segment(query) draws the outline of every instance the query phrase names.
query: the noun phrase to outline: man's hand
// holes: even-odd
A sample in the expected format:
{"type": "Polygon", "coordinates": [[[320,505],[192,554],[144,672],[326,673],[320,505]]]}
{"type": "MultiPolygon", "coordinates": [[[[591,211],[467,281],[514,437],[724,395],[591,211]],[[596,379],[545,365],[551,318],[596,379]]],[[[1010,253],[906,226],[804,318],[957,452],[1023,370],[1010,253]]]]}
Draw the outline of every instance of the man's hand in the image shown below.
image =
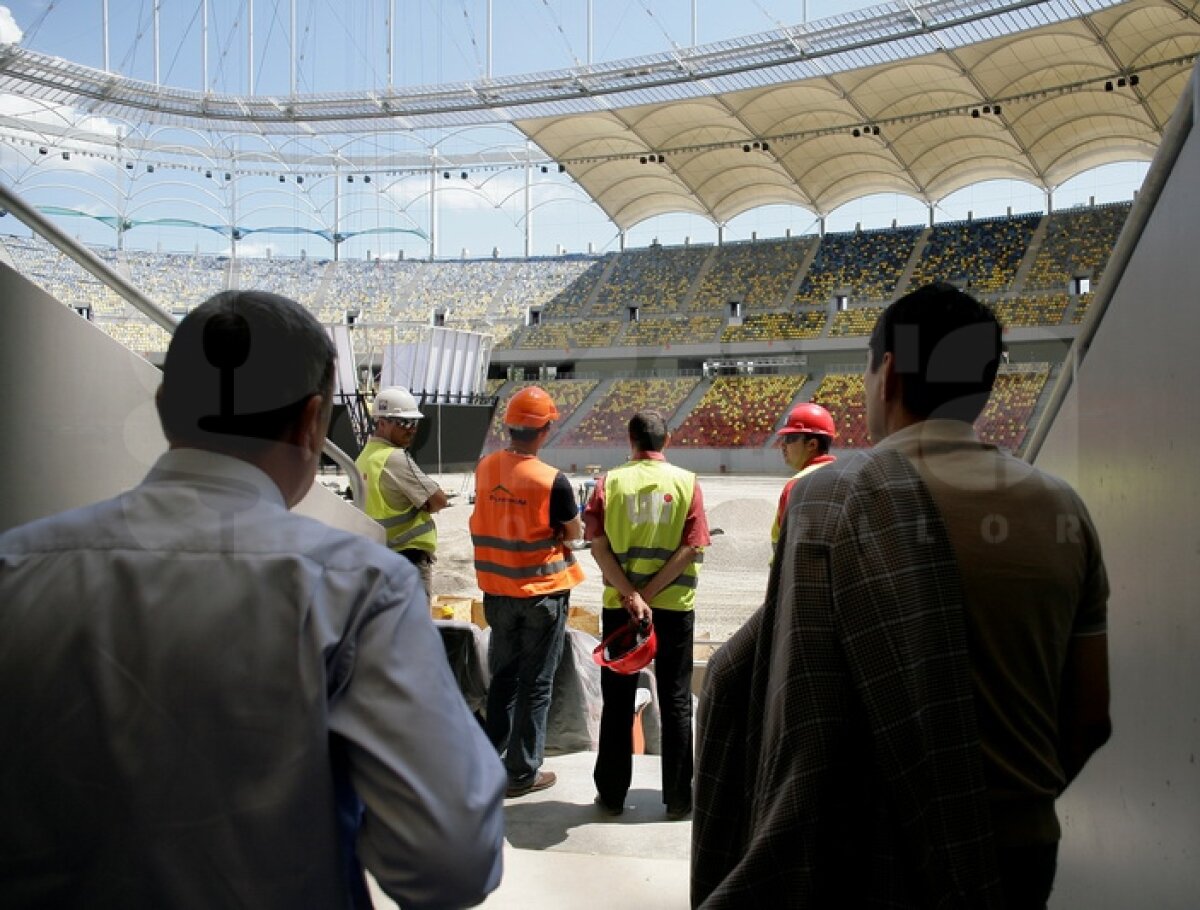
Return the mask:
{"type": "Polygon", "coordinates": [[[427,501],[422,505],[423,510],[433,514],[443,509],[449,505],[449,499],[446,493],[439,488],[432,493],[427,501]]]}
{"type": "Polygon", "coordinates": [[[652,610],[640,593],[636,590],[621,597],[621,603],[633,620],[639,623],[652,621],[652,610]]]}
{"type": "Polygon", "coordinates": [[[555,537],[559,540],[569,544],[573,541],[581,540],[583,536],[583,527],[581,518],[577,515],[569,521],[559,526],[554,529],[555,537]]]}

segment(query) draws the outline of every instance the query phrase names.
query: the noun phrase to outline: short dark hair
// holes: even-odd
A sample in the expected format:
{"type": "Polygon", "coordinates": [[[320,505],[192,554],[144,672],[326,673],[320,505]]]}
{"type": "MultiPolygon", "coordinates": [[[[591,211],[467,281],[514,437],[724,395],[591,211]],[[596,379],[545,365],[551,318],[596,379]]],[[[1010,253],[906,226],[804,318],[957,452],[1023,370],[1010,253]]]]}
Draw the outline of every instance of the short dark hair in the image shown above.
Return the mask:
{"type": "Polygon", "coordinates": [[[666,420],[661,413],[655,410],[646,410],[635,413],[631,418],[628,425],[628,429],[630,440],[640,451],[649,452],[658,452],[662,450],[667,434],[666,420]]]}
{"type": "Polygon", "coordinates": [[[1003,352],[1002,329],[993,312],[970,295],[949,284],[938,281],[911,292],[887,307],[876,322],[869,343],[869,370],[878,370],[885,352],[893,355],[896,372],[901,377],[902,401],[906,409],[919,418],[944,418],[973,422],[982,411],[992,390],[1003,352]]]}
{"type": "Polygon", "coordinates": [[[507,431],[511,439],[516,442],[529,443],[533,442],[544,430],[548,430],[552,425],[552,421],[549,421],[541,427],[507,426],[507,431]]]}
{"type": "Polygon", "coordinates": [[[225,291],[212,296],[189,313],[178,325],[169,346],[164,363],[159,412],[165,434],[174,442],[220,451],[261,448],[264,442],[281,440],[297,420],[313,394],[322,394],[331,403],[337,350],[325,330],[311,313],[289,298],[261,291],[225,291]]]}

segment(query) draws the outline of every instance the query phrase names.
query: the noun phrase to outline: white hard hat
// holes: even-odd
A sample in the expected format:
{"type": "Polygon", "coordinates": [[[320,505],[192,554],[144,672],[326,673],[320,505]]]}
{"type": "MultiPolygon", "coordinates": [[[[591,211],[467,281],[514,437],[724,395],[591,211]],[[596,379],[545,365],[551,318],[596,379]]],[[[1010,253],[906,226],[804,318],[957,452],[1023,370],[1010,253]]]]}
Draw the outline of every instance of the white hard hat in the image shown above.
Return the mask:
{"type": "Polygon", "coordinates": [[[375,419],[418,419],[425,416],[419,411],[415,397],[406,389],[402,387],[390,387],[379,392],[374,401],[372,414],[375,419]]]}

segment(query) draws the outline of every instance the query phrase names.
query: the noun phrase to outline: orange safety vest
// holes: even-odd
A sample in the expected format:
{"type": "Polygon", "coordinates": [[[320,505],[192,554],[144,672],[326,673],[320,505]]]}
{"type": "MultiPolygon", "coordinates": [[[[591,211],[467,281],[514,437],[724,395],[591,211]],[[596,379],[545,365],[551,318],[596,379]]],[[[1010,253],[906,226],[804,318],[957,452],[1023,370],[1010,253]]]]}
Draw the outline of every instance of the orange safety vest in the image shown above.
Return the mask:
{"type": "Polygon", "coordinates": [[[570,589],[583,581],[583,572],[572,553],[556,536],[550,522],[550,496],[557,469],[533,457],[499,450],[479,462],[475,476],[476,498],[469,524],[474,546],[474,558],[478,585],[485,593],[514,597],[532,597],[570,589]]]}

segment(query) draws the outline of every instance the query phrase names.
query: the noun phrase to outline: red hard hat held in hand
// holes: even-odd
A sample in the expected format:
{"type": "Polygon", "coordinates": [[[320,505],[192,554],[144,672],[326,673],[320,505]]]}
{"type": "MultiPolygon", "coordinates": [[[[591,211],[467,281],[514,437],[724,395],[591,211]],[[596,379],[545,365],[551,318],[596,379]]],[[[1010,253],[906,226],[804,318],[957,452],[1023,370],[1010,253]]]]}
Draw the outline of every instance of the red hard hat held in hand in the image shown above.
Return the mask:
{"type": "Polygon", "coordinates": [[[652,623],[647,622],[643,625],[631,622],[606,637],[593,651],[593,660],[600,666],[625,675],[631,675],[646,667],[655,656],[657,648],[657,637],[652,623]]]}

